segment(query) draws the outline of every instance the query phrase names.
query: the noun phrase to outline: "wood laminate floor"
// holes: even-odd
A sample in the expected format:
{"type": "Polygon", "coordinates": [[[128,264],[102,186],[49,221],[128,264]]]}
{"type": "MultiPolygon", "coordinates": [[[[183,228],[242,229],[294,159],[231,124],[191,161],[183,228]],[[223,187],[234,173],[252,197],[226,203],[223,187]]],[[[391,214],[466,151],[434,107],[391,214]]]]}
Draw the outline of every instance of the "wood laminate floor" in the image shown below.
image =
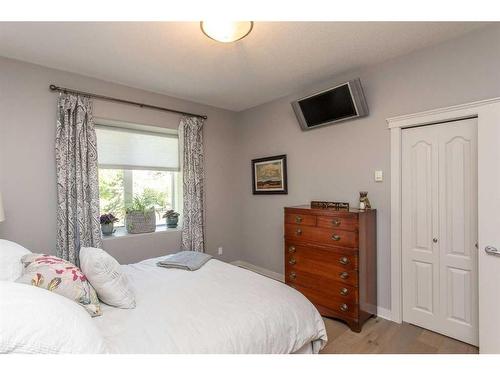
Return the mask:
{"type": "Polygon", "coordinates": [[[373,318],[366,322],[361,333],[352,332],[344,323],[332,319],[324,318],[328,337],[328,344],[321,352],[321,354],[374,354],[379,353],[392,354],[478,354],[478,348],[439,334],[407,323],[399,324],[379,318],[373,318]]]}

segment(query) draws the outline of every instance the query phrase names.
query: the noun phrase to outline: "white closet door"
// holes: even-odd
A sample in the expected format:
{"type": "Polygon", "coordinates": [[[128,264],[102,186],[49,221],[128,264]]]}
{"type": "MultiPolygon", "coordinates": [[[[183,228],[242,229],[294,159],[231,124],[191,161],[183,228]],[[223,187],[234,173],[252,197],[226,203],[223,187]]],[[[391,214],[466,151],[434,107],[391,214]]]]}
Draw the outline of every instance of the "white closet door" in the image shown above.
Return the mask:
{"type": "Polygon", "coordinates": [[[403,130],[402,218],[403,274],[403,320],[427,328],[475,345],[478,343],[477,262],[477,140],[476,119],[452,122],[403,130]]]}
{"type": "Polygon", "coordinates": [[[402,204],[403,294],[403,320],[434,330],[438,330],[440,309],[439,290],[439,242],[434,243],[433,239],[439,231],[438,188],[438,157],[439,147],[438,142],[439,134],[437,128],[432,126],[403,130],[402,147],[403,156],[402,161],[402,204]]]}

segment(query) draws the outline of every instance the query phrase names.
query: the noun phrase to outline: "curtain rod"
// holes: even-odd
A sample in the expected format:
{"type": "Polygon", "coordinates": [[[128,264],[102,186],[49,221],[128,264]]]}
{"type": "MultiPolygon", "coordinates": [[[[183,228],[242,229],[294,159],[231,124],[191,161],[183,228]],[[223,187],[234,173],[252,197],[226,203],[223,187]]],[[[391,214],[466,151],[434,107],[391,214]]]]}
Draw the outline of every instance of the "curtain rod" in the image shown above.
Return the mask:
{"type": "Polygon", "coordinates": [[[71,93],[108,101],[112,101],[131,105],[135,105],[143,108],[147,108],[165,111],[174,113],[207,119],[207,115],[202,115],[186,112],[171,109],[132,101],[110,97],[96,94],[79,91],[63,87],[59,87],[55,85],[51,84],[48,88],[52,91],[57,91],[67,93],[71,93]]]}

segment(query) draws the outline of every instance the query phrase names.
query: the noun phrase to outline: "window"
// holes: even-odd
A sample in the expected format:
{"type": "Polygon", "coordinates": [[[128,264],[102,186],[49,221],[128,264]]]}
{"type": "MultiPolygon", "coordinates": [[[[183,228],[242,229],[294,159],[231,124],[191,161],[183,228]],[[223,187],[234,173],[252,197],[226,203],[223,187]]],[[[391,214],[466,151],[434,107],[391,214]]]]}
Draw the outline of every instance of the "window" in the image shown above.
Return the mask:
{"type": "Polygon", "coordinates": [[[99,179],[100,209],[101,213],[111,213],[119,219],[117,226],[124,226],[125,208],[131,204],[134,198],[139,197],[150,206],[154,206],[157,217],[157,225],[163,224],[165,220],[161,217],[169,209],[179,211],[181,207],[179,189],[180,183],[178,135],[176,131],[148,126],[130,125],[125,124],[121,126],[96,125],[99,165],[99,179]]]}

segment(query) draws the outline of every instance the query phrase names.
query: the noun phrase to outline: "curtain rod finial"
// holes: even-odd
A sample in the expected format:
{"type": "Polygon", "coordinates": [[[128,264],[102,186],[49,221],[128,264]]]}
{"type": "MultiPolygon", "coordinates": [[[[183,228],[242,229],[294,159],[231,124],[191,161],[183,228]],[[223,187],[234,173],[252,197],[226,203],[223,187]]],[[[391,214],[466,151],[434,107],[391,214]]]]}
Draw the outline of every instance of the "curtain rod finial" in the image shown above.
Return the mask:
{"type": "Polygon", "coordinates": [[[56,86],[52,84],[49,86],[49,89],[52,91],[54,91],[58,89],[57,86],[56,86]]]}

